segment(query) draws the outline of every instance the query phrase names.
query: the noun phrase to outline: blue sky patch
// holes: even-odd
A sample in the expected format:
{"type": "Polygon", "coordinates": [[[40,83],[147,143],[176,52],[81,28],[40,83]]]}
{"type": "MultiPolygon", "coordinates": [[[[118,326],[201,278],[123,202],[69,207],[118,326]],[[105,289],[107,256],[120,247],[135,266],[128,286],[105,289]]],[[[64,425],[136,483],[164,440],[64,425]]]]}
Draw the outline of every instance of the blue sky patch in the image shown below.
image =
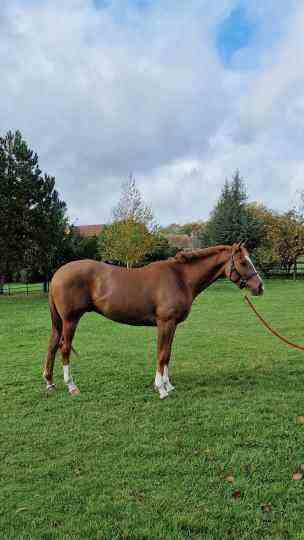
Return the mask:
{"type": "Polygon", "coordinates": [[[230,65],[233,59],[234,54],[241,49],[247,47],[252,40],[256,32],[256,24],[249,20],[246,11],[242,6],[239,6],[230,12],[229,16],[219,25],[216,40],[216,46],[223,64],[230,65]]]}
{"type": "MultiPolygon", "coordinates": [[[[154,0],[129,0],[121,3],[121,9],[127,5],[133,6],[140,9],[148,7],[152,2],[154,0]]],[[[113,3],[111,0],[93,0],[96,9],[102,9],[106,7],[107,7],[113,3]]]]}
{"type": "Polygon", "coordinates": [[[108,7],[108,6],[110,3],[110,1],[108,0],[93,0],[93,3],[96,9],[102,9],[108,7]]]}

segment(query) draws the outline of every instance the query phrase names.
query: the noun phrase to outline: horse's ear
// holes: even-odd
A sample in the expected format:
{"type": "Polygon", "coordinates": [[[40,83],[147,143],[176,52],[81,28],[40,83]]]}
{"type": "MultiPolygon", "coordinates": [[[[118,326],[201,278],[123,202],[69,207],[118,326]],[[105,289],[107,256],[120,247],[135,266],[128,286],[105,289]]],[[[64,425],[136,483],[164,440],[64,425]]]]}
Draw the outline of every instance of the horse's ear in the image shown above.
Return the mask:
{"type": "Polygon", "coordinates": [[[247,243],[248,240],[247,239],[243,240],[245,239],[241,240],[238,244],[238,250],[239,250],[244,247],[245,249],[247,245],[247,243]]]}
{"type": "Polygon", "coordinates": [[[232,253],[234,254],[238,252],[239,251],[240,251],[242,245],[242,241],[238,241],[240,242],[235,242],[232,246],[232,253]]]}

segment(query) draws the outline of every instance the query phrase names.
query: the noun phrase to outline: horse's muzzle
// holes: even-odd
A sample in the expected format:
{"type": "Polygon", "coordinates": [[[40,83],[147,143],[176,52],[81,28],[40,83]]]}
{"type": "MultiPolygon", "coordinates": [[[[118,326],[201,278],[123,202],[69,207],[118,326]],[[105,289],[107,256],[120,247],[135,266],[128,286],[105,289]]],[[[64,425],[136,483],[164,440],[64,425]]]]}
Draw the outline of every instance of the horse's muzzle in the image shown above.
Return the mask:
{"type": "Polygon", "coordinates": [[[251,292],[253,296],[262,296],[264,292],[264,286],[262,282],[260,282],[258,286],[254,288],[251,289],[251,292]]]}

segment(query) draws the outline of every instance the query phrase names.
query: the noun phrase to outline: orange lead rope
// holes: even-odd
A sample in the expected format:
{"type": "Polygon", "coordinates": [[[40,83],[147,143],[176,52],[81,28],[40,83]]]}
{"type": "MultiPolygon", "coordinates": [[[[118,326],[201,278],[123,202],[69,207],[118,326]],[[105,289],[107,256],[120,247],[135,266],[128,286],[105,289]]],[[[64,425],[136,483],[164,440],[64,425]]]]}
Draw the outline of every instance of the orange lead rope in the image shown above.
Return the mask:
{"type": "Polygon", "coordinates": [[[304,346],[299,345],[292,342],[287,339],[283,336],[281,335],[269,325],[256,309],[247,295],[246,296],[245,294],[244,299],[254,312],[258,318],[262,323],[273,335],[277,337],[283,342],[287,344],[288,346],[304,351],[304,346]]]}

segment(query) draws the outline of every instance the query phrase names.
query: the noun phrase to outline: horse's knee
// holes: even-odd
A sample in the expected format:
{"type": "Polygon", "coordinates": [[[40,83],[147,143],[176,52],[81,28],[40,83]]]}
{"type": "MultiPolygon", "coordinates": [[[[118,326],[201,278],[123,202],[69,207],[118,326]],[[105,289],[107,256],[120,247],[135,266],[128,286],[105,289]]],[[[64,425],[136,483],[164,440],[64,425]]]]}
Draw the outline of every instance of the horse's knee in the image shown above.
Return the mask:
{"type": "Polygon", "coordinates": [[[65,336],[61,336],[59,343],[60,350],[62,354],[63,358],[69,358],[69,357],[71,350],[71,344],[68,340],[63,337],[65,336]]]}
{"type": "Polygon", "coordinates": [[[71,351],[71,347],[70,347],[64,343],[60,346],[60,349],[63,357],[65,358],[69,358],[70,353],[71,351]]]}

